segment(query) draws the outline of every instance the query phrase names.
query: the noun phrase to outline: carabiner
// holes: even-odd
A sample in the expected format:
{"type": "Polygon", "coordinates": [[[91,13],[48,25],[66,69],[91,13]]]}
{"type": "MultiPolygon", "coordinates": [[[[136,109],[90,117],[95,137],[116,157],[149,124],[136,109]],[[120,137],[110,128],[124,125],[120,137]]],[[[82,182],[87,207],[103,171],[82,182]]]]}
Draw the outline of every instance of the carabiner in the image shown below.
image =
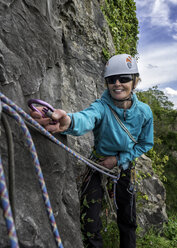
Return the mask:
{"type": "MultiPolygon", "coordinates": [[[[54,110],[54,109],[51,105],[44,101],[39,99],[31,99],[28,101],[28,105],[32,110],[37,112],[40,113],[43,118],[48,117],[52,119],[52,114],[54,110]],[[39,105],[44,106],[44,109],[43,107],[42,112],[37,109],[34,105],[34,104],[38,104],[39,105]]],[[[55,124],[58,122],[53,120],[52,121],[50,124],[55,124]]]]}

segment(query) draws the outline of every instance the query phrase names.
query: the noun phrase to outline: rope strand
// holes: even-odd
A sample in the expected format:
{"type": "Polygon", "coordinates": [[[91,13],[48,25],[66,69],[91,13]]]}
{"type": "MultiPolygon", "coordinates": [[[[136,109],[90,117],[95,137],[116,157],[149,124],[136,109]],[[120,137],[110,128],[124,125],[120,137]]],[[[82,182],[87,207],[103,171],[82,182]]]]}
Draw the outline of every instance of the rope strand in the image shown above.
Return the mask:
{"type": "Polygon", "coordinates": [[[2,102],[3,111],[7,112],[9,114],[17,121],[21,128],[23,132],[26,139],[26,143],[27,143],[29,149],[32,156],[33,162],[35,166],[35,170],[39,181],[40,186],[42,191],[43,197],[47,211],[52,228],[55,238],[56,243],[58,248],[63,248],[63,246],[61,242],[61,240],[57,227],[52,209],[47,190],[43,176],[39,162],[35,147],[33,141],[29,132],[22,118],[17,114],[15,110],[8,106],[7,104],[3,103],[2,102]]]}
{"type": "Polygon", "coordinates": [[[91,162],[93,161],[89,161],[79,154],[62,143],[62,142],[58,140],[50,133],[45,129],[38,123],[32,118],[27,114],[19,107],[15,104],[9,99],[0,92],[0,97],[2,101],[3,102],[10,106],[16,111],[25,119],[31,124],[34,126],[41,132],[51,140],[55,143],[60,146],[68,152],[70,153],[78,159],[80,160],[93,169],[94,169],[116,180],[117,176],[110,174],[112,173],[109,169],[109,173],[107,173],[108,169],[104,167],[94,163],[91,162]]]}
{"type": "Polygon", "coordinates": [[[9,190],[8,188],[9,194],[9,198],[11,206],[14,219],[14,223],[16,219],[15,206],[15,169],[14,152],[14,145],[12,133],[9,123],[4,113],[2,113],[2,123],[4,127],[6,138],[7,136],[8,152],[8,160],[9,168],[8,166],[9,174],[9,190]]]}
{"type": "MultiPolygon", "coordinates": [[[[113,172],[110,170],[82,156],[68,147],[58,140],[45,129],[40,125],[20,108],[8,98],[0,92],[0,96],[2,103],[3,111],[7,113],[11,116],[17,121],[21,128],[26,138],[26,141],[33,159],[33,160],[40,185],[45,203],[50,222],[55,236],[56,243],[58,248],[63,248],[63,247],[56,224],[49,198],[42,173],[37,155],[34,144],[29,131],[25,124],[24,120],[27,122],[53,142],[58,145],[78,159],[93,169],[98,171],[103,174],[112,178],[112,179],[117,181],[117,176],[112,174],[113,172]]],[[[18,246],[10,246],[13,248],[18,248],[18,246]]],[[[13,228],[15,228],[14,225],[13,228]]],[[[9,205],[10,207],[10,202],[9,205]]]]}
{"type": "Polygon", "coordinates": [[[11,248],[19,248],[18,238],[17,237],[14,221],[10,204],[8,192],[5,180],[4,172],[2,164],[1,155],[0,157],[0,196],[5,218],[6,224],[8,231],[8,235],[10,240],[11,248]]]}

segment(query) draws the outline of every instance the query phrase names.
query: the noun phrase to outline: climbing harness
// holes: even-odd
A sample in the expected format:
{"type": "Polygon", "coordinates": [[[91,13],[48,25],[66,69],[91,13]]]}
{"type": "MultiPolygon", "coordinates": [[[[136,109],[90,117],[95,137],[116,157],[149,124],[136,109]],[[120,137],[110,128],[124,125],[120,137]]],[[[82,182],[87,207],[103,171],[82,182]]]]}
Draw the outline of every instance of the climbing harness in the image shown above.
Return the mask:
{"type": "MultiPolygon", "coordinates": [[[[118,167],[114,167],[112,170],[117,176],[118,177],[114,178],[111,179],[113,183],[113,202],[111,201],[107,187],[108,179],[108,177],[104,175],[102,175],[101,180],[101,184],[103,189],[105,193],[105,196],[107,201],[110,214],[113,219],[116,219],[117,217],[117,213],[118,208],[116,200],[116,186],[118,181],[120,177],[120,170],[118,167]],[[114,207],[115,205],[115,209],[114,207]]],[[[83,180],[84,188],[82,189],[81,198],[83,197],[88,187],[92,177],[95,172],[95,170],[88,168],[83,178],[83,180]]],[[[99,155],[96,151],[94,147],[93,150],[90,156],[90,160],[93,161],[98,162],[100,158],[103,158],[104,156],[99,155]]],[[[108,212],[108,209],[107,210],[108,212]]]]}
{"type": "MultiPolygon", "coordinates": [[[[42,192],[45,204],[51,225],[55,238],[56,243],[58,248],[63,248],[60,236],[58,231],[53,212],[51,206],[45,183],[34,144],[30,134],[27,127],[26,128],[25,122],[36,129],[57,145],[61,146],[63,149],[70,153],[78,159],[83,162],[91,168],[96,170],[107,176],[111,177],[113,179],[117,179],[117,176],[114,175],[112,171],[85,158],[68,147],[58,140],[39,124],[27,114],[13,102],[8,98],[0,92],[0,99],[2,103],[2,110],[16,120],[20,126],[25,136],[27,144],[29,148],[35,166],[35,170],[37,174],[39,182],[42,192]]],[[[13,220],[12,213],[7,215],[10,219],[10,226],[9,224],[9,220],[6,221],[10,240],[13,240],[15,242],[15,246],[11,241],[11,248],[19,248],[18,241],[16,234],[15,225],[13,220]]],[[[4,195],[3,197],[4,187],[8,191],[4,185],[4,177],[2,172],[0,172],[2,174],[0,178],[1,188],[0,186],[1,199],[2,203],[4,200],[4,195]]],[[[44,114],[51,115],[50,110],[52,113],[53,109],[48,106],[50,105],[45,106],[44,114]]],[[[6,209],[12,212],[11,209],[10,202],[6,200],[8,207],[3,207],[5,213],[6,209]]],[[[34,103],[34,98],[32,103],[31,101],[32,106],[34,103]]],[[[42,106],[45,102],[40,103],[42,106]]]]}

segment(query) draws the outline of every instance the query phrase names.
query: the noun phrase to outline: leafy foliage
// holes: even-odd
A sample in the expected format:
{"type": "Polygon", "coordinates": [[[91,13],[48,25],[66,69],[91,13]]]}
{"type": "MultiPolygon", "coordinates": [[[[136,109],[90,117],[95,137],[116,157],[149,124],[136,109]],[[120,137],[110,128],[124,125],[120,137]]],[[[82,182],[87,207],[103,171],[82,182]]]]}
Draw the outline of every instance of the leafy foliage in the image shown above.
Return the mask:
{"type": "MultiPolygon", "coordinates": [[[[151,247],[156,248],[172,248],[176,247],[177,243],[177,238],[176,233],[171,239],[167,236],[163,236],[159,233],[158,233],[151,229],[143,238],[138,238],[137,241],[137,248],[147,248],[151,247]]],[[[169,228],[167,225],[167,233],[169,233],[169,228]]],[[[176,224],[175,224],[172,229],[174,230],[176,224]]]]}
{"type": "Polygon", "coordinates": [[[169,218],[168,223],[165,224],[163,232],[163,235],[170,240],[171,240],[172,244],[175,248],[177,245],[177,217],[174,213],[174,215],[171,215],[169,218]]]}
{"type": "Polygon", "coordinates": [[[164,143],[166,134],[169,133],[169,127],[171,127],[175,124],[177,116],[177,112],[173,108],[173,103],[169,101],[167,96],[163,93],[165,92],[159,90],[157,86],[155,86],[144,92],[138,92],[137,94],[139,99],[144,102],[148,104],[151,108],[153,113],[154,119],[154,121],[155,141],[161,140],[162,140],[161,146],[158,141],[157,144],[156,149],[160,145],[160,150],[162,148],[164,143]]]}
{"type": "Polygon", "coordinates": [[[103,238],[104,246],[105,247],[116,248],[118,247],[119,239],[119,234],[117,224],[115,221],[110,221],[108,225],[104,219],[103,220],[103,225],[104,229],[103,227],[101,234],[103,238]]]}
{"type": "Polygon", "coordinates": [[[152,166],[155,173],[159,176],[160,180],[165,181],[163,182],[167,181],[167,179],[165,175],[165,171],[164,168],[167,163],[167,162],[169,159],[170,158],[166,155],[162,155],[158,153],[153,149],[155,148],[152,148],[147,154],[147,156],[151,158],[152,162],[152,166]]]}
{"type": "Polygon", "coordinates": [[[138,21],[136,15],[136,5],[134,1],[135,0],[105,0],[101,7],[103,13],[108,23],[113,38],[114,46],[115,44],[116,53],[127,53],[133,55],[134,57],[137,53],[138,29],[138,21]]]}
{"type": "Polygon", "coordinates": [[[138,98],[142,101],[148,104],[151,108],[153,113],[154,121],[154,147],[147,154],[152,160],[154,171],[159,175],[160,179],[166,181],[165,185],[167,192],[167,208],[171,211],[177,210],[177,199],[173,196],[176,195],[177,177],[177,158],[175,158],[173,154],[177,149],[177,111],[173,109],[173,103],[169,101],[167,96],[163,93],[165,92],[159,90],[157,86],[156,86],[146,91],[142,92],[137,92],[138,98]]]}
{"type": "Polygon", "coordinates": [[[177,246],[177,214],[169,216],[169,218],[168,223],[165,223],[162,232],[157,232],[156,230],[152,229],[151,229],[142,237],[138,234],[141,233],[141,229],[137,234],[138,238],[137,239],[137,248],[142,248],[140,247],[147,248],[151,247],[156,248],[173,248],[177,246]]]}
{"type": "MultiPolygon", "coordinates": [[[[163,232],[160,233],[153,229],[150,229],[143,237],[140,235],[141,231],[141,227],[138,227],[137,232],[137,248],[147,248],[151,247],[156,248],[173,248],[177,246],[177,215],[171,215],[169,218],[168,223],[164,224],[163,232]]],[[[117,225],[115,221],[110,221],[108,224],[104,218],[103,221],[103,229],[101,235],[102,233],[104,243],[104,247],[115,248],[117,248],[119,243],[119,237],[117,225]]]]}

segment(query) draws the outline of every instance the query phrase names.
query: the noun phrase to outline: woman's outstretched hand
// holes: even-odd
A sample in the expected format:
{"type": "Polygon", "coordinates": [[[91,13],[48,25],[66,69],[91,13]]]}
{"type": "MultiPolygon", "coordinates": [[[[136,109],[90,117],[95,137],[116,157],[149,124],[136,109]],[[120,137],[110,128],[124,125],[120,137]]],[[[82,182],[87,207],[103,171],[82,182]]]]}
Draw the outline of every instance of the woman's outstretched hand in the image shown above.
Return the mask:
{"type": "MultiPolygon", "coordinates": [[[[43,118],[41,114],[36,111],[30,111],[30,114],[32,118],[33,118],[48,131],[52,133],[63,132],[69,128],[71,121],[70,117],[67,114],[64,110],[59,109],[55,109],[53,113],[52,114],[52,120],[53,120],[58,122],[55,124],[51,124],[51,119],[47,117],[48,118],[43,118]]],[[[42,111],[43,107],[37,107],[37,108],[42,114],[42,111]]]]}

